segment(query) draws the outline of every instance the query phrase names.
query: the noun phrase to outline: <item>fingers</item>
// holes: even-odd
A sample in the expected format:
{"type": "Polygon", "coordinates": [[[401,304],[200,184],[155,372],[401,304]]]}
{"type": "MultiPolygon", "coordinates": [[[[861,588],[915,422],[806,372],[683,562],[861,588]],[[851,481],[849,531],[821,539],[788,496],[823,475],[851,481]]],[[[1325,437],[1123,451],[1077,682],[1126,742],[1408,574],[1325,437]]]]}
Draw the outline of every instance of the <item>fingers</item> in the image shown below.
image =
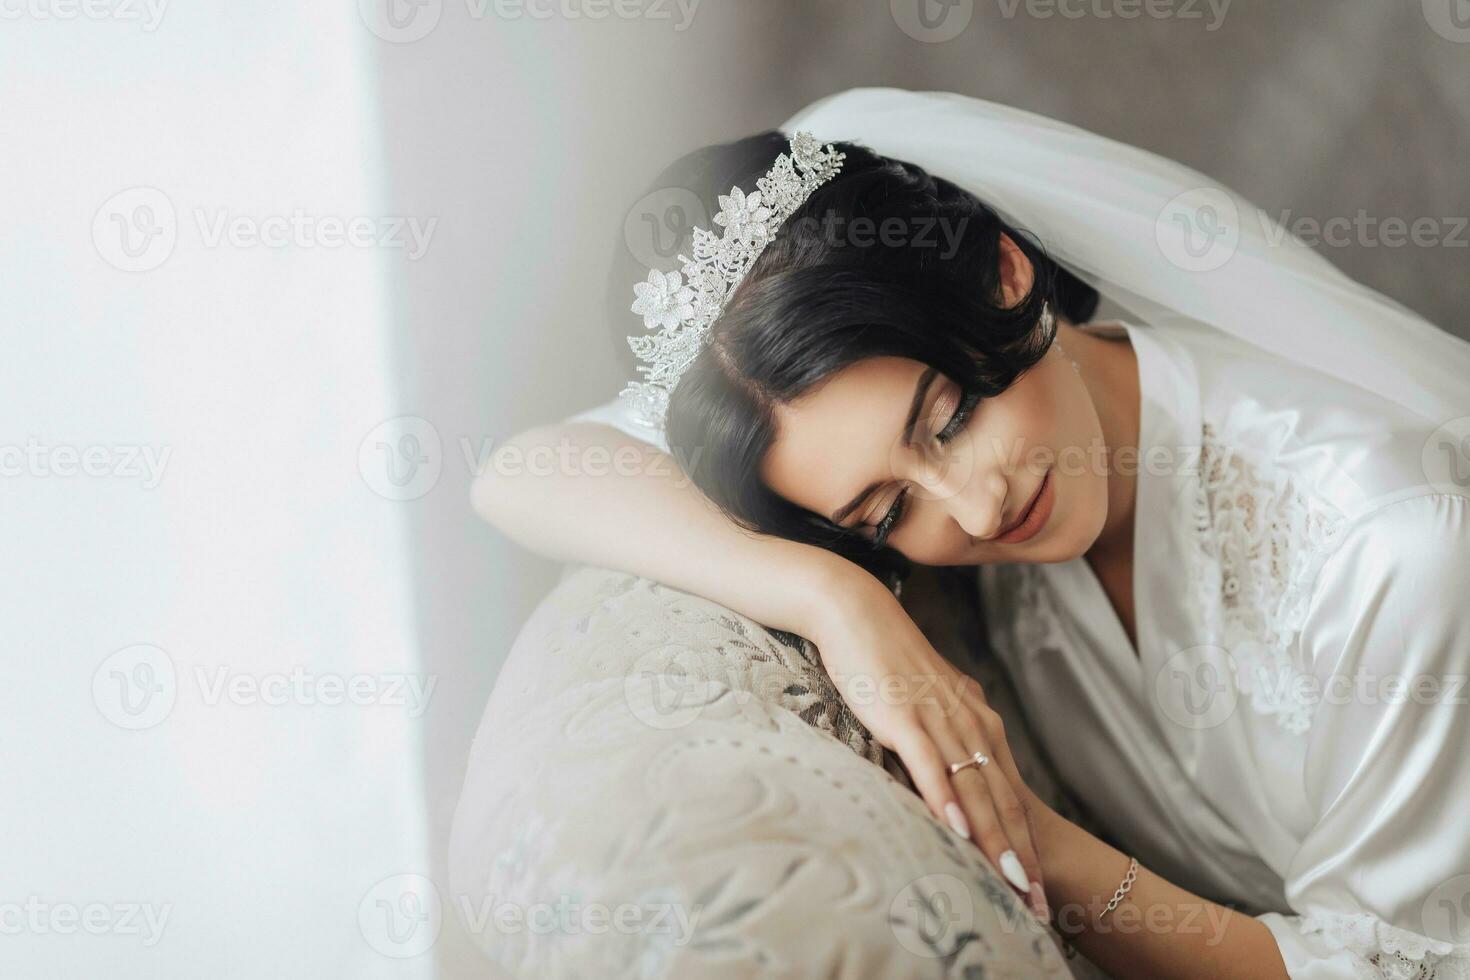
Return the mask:
{"type": "MultiPolygon", "coordinates": [[[[1038,875],[1033,881],[1033,891],[1031,897],[1033,909],[1043,921],[1051,921],[1051,912],[1046,895],[1046,881],[1043,873],[1038,868],[1038,875]]],[[[1035,814],[1031,807],[1026,807],[1027,820],[1033,843],[1040,840],[1035,814]]]]}
{"type": "Polygon", "coordinates": [[[1041,884],[1041,866],[1032,825],[1024,806],[1001,768],[993,762],[981,770],[988,781],[994,807],[1016,856],[1010,858],[1008,868],[1004,856],[1002,869],[1014,885],[1018,869],[1025,884],[1022,894],[1038,917],[1044,915],[1044,894],[1041,884]]]}
{"type": "MultiPolygon", "coordinates": [[[[1040,862],[1030,820],[1020,797],[1003,770],[993,758],[985,766],[968,766],[948,778],[973,829],[975,843],[1038,916],[1048,915],[1041,882],[1040,862]]],[[[993,749],[987,744],[983,723],[975,715],[967,713],[954,718],[954,727],[943,727],[932,733],[932,740],[944,761],[962,761],[978,750],[991,757],[993,749]]],[[[943,771],[948,776],[947,763],[943,771]]]]}
{"type": "MultiPolygon", "coordinates": [[[[1015,790],[1026,785],[1018,770],[1006,736],[1003,720],[1000,715],[987,707],[971,705],[981,722],[984,735],[990,745],[994,761],[1000,764],[1000,770],[1005,776],[1010,787],[1015,790]]],[[[1038,863],[1034,869],[1028,867],[1028,873],[1033,875],[1032,880],[1041,885],[1044,891],[1045,880],[1039,861],[1039,837],[1035,817],[1022,794],[1017,793],[1025,814],[1029,837],[1037,849],[1038,863]]]]}
{"type": "MultiPolygon", "coordinates": [[[[934,736],[920,729],[911,729],[894,747],[906,765],[917,789],[935,816],[961,836],[973,841],[1018,893],[1032,902],[1030,881],[1039,879],[1039,864],[1023,809],[994,761],[984,766],[971,766],[950,777],[948,763],[969,758],[976,750],[990,754],[981,735],[972,734],[962,742],[948,727],[938,726],[934,736]],[[980,746],[969,750],[966,745],[980,746]]],[[[978,734],[979,725],[969,726],[978,734]]]]}
{"type": "Polygon", "coordinates": [[[915,727],[894,748],[906,766],[918,792],[936,818],[948,825],[962,837],[973,840],[972,829],[949,782],[947,767],[933,742],[922,729],[915,727]]]}
{"type": "MultiPolygon", "coordinates": [[[[997,760],[1011,787],[1017,789],[1026,785],[1017,768],[1005,734],[1003,721],[998,714],[992,713],[991,723],[986,729],[997,760]]],[[[1049,918],[1050,910],[1044,906],[1045,878],[1039,861],[1040,841],[1035,814],[1023,796],[1021,802],[1025,815],[1030,838],[1037,850],[1038,864],[1034,869],[1028,869],[1043,898],[1040,911],[1044,918],[1049,918]]]]}
{"type": "Polygon", "coordinates": [[[972,841],[1040,919],[1050,921],[1037,845],[1036,823],[1028,805],[1030,795],[1014,764],[999,715],[990,708],[979,681],[951,669],[943,674],[954,682],[942,703],[914,704],[869,724],[882,743],[899,755],[917,791],[936,818],[963,837],[972,841]],[[951,775],[949,764],[970,759],[978,750],[990,758],[985,766],[970,765],[951,775]]]}

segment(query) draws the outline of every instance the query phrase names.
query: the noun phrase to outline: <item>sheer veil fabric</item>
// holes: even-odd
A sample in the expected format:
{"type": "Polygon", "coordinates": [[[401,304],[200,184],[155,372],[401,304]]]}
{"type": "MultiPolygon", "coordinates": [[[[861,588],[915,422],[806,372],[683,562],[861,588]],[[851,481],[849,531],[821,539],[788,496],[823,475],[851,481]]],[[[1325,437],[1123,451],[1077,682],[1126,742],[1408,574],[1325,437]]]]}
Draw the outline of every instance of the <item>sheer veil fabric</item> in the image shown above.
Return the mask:
{"type": "Polygon", "coordinates": [[[985,200],[1014,226],[1036,234],[1051,255],[1140,322],[1222,330],[1276,355],[1352,383],[1410,408],[1426,420],[1427,432],[1470,411],[1470,345],[1379,293],[1353,281],[1242,196],[1198,172],[1160,156],[1033,113],[954,93],[861,87],[828,96],[803,109],[784,124],[782,131],[809,130],[821,141],[858,141],[882,154],[917,164],[985,200]]]}

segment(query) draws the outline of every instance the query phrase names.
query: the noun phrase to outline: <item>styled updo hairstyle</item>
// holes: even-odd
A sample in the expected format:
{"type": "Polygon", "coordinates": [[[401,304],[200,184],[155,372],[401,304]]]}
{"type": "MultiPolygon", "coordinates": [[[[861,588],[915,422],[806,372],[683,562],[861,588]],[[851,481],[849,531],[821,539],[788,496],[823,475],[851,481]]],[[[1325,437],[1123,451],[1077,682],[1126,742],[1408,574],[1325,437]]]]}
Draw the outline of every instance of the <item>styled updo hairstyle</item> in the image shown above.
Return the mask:
{"type": "MultiPolygon", "coordinates": [[[[1050,259],[1042,248],[971,194],[913,164],[881,156],[860,145],[838,141],[834,146],[847,155],[837,176],[818,188],[766,247],[712,328],[709,344],[682,376],[670,399],[665,437],[682,462],[692,463],[688,476],[731,520],[749,530],[815,545],[848,557],[893,588],[908,574],[909,562],[901,553],[785,500],[761,481],[761,464],[776,435],[774,404],[789,403],[855,362],[880,355],[922,361],[984,398],[1001,393],[1048,351],[1056,332],[1040,329],[1043,300],[1073,323],[1091,320],[1099,301],[1097,292],[1050,259]],[[999,236],[1004,231],[1031,261],[1036,273],[1030,293],[1012,309],[1000,306],[999,236]]],[[[749,195],[790,142],[774,129],[728,144],[705,147],[682,157],[657,178],[651,189],[692,191],[712,216],[733,185],[749,195]]],[[[631,286],[647,273],[624,251],[608,282],[614,324],[631,323],[631,286]]]]}

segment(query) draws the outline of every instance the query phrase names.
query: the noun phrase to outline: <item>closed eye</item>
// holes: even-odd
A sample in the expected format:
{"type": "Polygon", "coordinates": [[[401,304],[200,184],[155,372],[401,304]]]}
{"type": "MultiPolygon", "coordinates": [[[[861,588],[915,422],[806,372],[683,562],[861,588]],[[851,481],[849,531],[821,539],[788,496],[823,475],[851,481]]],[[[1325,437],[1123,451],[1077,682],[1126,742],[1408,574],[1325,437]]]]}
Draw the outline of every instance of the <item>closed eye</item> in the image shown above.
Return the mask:
{"type": "MultiPolygon", "coordinates": [[[[980,394],[974,391],[966,393],[942,430],[933,437],[941,445],[947,445],[965,428],[981,398],[980,394]]],[[[876,528],[873,538],[875,548],[880,548],[884,546],[890,533],[898,524],[904,513],[910,488],[906,486],[896,498],[876,528]]]]}
{"type": "Polygon", "coordinates": [[[955,438],[969,420],[981,397],[978,392],[971,392],[966,394],[944,428],[934,437],[942,445],[947,444],[955,438]]]}

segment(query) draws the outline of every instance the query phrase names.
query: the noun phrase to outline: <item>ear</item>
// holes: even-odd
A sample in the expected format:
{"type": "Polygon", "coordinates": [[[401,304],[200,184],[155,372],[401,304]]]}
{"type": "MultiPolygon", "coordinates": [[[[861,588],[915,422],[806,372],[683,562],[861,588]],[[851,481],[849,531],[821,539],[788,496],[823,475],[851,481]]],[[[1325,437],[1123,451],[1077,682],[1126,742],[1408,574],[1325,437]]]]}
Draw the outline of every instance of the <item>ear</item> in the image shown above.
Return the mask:
{"type": "Polygon", "coordinates": [[[1009,236],[1002,231],[999,236],[999,277],[1002,304],[1007,308],[1015,306],[1031,290],[1034,280],[1034,268],[1027,257],[1009,236]]]}

